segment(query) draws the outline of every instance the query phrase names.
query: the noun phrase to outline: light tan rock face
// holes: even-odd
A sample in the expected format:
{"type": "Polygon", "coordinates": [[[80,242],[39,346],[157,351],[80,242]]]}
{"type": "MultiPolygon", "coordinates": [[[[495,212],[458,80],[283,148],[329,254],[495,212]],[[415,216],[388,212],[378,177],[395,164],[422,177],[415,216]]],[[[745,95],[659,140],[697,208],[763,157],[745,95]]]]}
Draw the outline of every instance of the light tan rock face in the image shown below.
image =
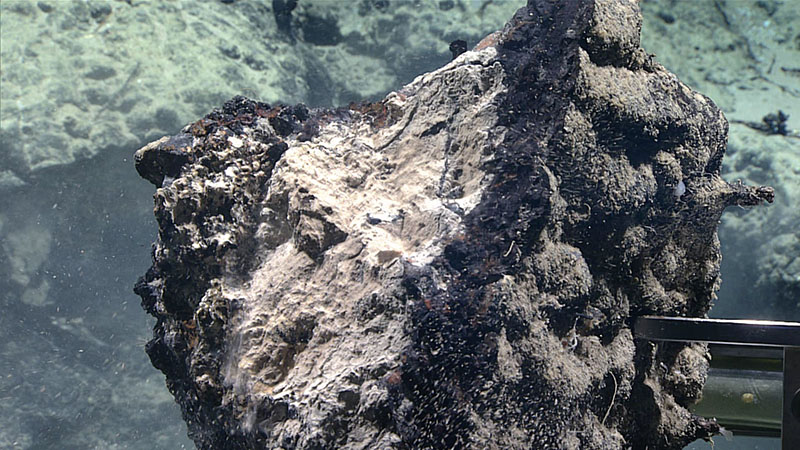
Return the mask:
{"type": "MultiPolygon", "coordinates": [[[[275,166],[260,215],[269,218],[256,230],[255,241],[260,257],[248,280],[241,282],[223,281],[225,298],[239,300],[243,306],[231,331],[237,338],[225,356],[224,382],[239,392],[254,409],[244,421],[246,427],[263,426],[255,408],[266,400],[309,411],[306,417],[286,418],[285,425],[311,443],[327,430],[308,430],[309,423],[319,423],[358,407],[379,415],[389,401],[384,379],[402,366],[403,351],[410,345],[407,307],[401,286],[406,265],[423,267],[442,253],[444,240],[462,230],[461,217],[479,201],[486,175],[481,169],[482,150],[492,145],[487,130],[497,120],[493,103],[503,77],[499,63],[490,61],[495,49],[461,58],[433,76],[424,76],[385,102],[393,124],[378,131],[362,116],[347,124],[333,122],[321,126],[317,138],[304,142],[288,138],[289,148],[275,166]],[[471,124],[451,140],[445,131],[448,122],[471,124]],[[448,86],[458,86],[475,94],[467,101],[448,92],[448,86]]],[[[395,433],[386,433],[378,439],[384,444],[401,442],[395,433]]]]}
{"type": "Polygon", "coordinates": [[[771,200],[771,189],[729,185],[718,177],[728,124],[710,100],[690,90],[638,48],[639,13],[635,2],[584,1],[553,4],[532,1],[517,13],[499,36],[376,103],[331,110],[266,105],[237,97],[175,136],[157,141],[136,152],[137,171],[158,187],[155,198],[159,232],[152,268],[136,287],[146,310],[159,320],[147,352],[181,405],[193,438],[200,448],[676,448],[715,431],[715,423],[691,415],[686,407],[698,397],[706,372],[705,348],[698,345],[655,345],[633,339],[629,323],[640,314],[704,315],[718,285],[719,252],[715,225],[725,206],[771,200]]]}

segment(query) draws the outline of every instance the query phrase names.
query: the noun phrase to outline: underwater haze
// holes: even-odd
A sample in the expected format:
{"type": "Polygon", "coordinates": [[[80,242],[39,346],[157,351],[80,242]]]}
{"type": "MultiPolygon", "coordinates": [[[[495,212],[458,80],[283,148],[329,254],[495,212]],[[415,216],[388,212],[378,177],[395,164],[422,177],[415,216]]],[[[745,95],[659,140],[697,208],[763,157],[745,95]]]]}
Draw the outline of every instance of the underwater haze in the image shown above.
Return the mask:
{"type": "MultiPolygon", "coordinates": [[[[0,0],[0,335],[0,449],[194,449],[179,408],[144,352],[154,321],[145,314],[131,288],[150,265],[151,244],[157,237],[151,186],[134,171],[133,153],[144,144],[178,131],[237,94],[265,102],[329,107],[378,98],[451,60],[450,42],[465,40],[470,48],[486,35],[501,28],[525,0],[297,0],[131,0],[0,0]]],[[[749,211],[730,209],[723,215],[719,233],[723,254],[721,287],[712,317],[800,320],[800,132],[800,2],[789,0],[643,0],[642,46],[689,86],[713,99],[730,121],[729,145],[722,172],[725,180],[775,187],[775,203],[749,211]]],[[[778,439],[737,436],[715,438],[715,449],[778,449],[778,439]]],[[[689,449],[713,448],[708,442],[695,442],[689,449]]]]}

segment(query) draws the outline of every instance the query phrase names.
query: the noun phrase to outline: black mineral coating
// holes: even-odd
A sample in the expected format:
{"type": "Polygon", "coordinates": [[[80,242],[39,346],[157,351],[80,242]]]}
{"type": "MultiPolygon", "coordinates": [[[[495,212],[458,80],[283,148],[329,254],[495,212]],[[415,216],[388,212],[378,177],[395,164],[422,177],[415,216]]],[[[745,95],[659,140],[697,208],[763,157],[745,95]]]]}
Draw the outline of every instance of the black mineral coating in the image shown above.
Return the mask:
{"type": "Polygon", "coordinates": [[[149,181],[157,187],[162,187],[165,177],[174,178],[180,174],[183,166],[191,160],[191,158],[188,152],[192,145],[193,138],[191,134],[186,134],[182,133],[171,137],[165,142],[160,144],[154,151],[144,152],[137,154],[136,169],[140,176],[149,181]]]}
{"type": "Polygon", "coordinates": [[[233,117],[253,115],[257,114],[259,110],[268,110],[271,108],[269,104],[252,100],[242,96],[236,96],[225,103],[221,109],[221,111],[217,110],[208,115],[207,118],[212,119],[216,119],[217,117],[216,113],[220,112],[227,117],[233,117]]]}
{"type": "Polygon", "coordinates": [[[297,136],[298,141],[302,142],[306,142],[311,140],[319,134],[320,127],[319,122],[315,118],[311,118],[311,119],[304,121],[301,129],[297,136]]]}
{"type": "Polygon", "coordinates": [[[224,104],[221,109],[216,109],[207,115],[203,120],[196,123],[203,130],[192,130],[204,134],[208,134],[221,127],[226,127],[238,134],[243,132],[245,127],[252,127],[259,117],[266,117],[267,113],[271,108],[269,104],[252,100],[242,96],[236,96],[224,104]]]}
{"type": "Polygon", "coordinates": [[[309,118],[309,110],[305,105],[299,104],[299,105],[283,107],[277,116],[269,118],[269,122],[277,134],[282,137],[285,137],[297,131],[301,130],[303,126],[303,122],[309,118]]]}
{"type": "Polygon", "coordinates": [[[140,296],[142,308],[149,314],[155,316],[157,312],[156,304],[161,300],[159,288],[149,282],[158,278],[159,278],[159,273],[157,268],[153,266],[148,270],[147,274],[139,278],[134,287],[134,292],[140,296]]]}
{"type": "Polygon", "coordinates": [[[274,165],[289,148],[285,142],[281,141],[269,147],[267,152],[268,154],[268,161],[274,165]]]}

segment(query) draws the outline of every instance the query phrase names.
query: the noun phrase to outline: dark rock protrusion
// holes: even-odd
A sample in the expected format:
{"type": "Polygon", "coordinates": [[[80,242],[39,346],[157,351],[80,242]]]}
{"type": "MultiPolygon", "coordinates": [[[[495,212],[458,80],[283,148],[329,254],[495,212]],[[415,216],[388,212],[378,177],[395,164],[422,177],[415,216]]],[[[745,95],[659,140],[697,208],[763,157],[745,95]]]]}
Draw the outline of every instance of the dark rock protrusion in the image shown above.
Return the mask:
{"type": "Polygon", "coordinates": [[[454,59],[463,53],[467,51],[467,45],[466,41],[458,39],[450,43],[449,49],[452,54],[452,59],[454,59]]]}

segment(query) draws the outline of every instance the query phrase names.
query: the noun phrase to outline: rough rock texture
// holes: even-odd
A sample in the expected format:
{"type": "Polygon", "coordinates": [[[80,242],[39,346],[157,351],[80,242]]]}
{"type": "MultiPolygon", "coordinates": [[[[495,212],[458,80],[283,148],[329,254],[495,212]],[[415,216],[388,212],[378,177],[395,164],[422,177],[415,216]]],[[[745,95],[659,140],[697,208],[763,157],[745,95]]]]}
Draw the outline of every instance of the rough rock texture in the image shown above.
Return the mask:
{"type": "Polygon", "coordinates": [[[276,26],[271,0],[236,1],[86,0],[0,0],[0,368],[3,405],[0,409],[0,449],[36,449],[53,448],[167,450],[191,447],[179,409],[164,386],[163,375],[152,367],[140,347],[150,334],[130,287],[150,264],[148,249],[155,225],[149,208],[151,189],[131,168],[131,153],[151,140],[174,133],[238,93],[264,100],[330,106],[360,99],[378,99],[420,74],[450,61],[448,46],[454,35],[473,43],[502,25],[525,0],[480,5],[470,0],[457,0],[446,12],[439,1],[375,0],[342,1],[301,0],[292,15],[293,44],[276,26]],[[331,16],[343,39],[334,45],[317,39],[331,31],[331,16]],[[322,17],[328,27],[313,29],[322,17]]]}
{"type": "Polygon", "coordinates": [[[724,207],[772,201],[771,188],[728,184],[718,176],[727,138],[727,120],[709,99],[689,89],[639,47],[640,16],[635,2],[577,0],[551,3],[531,0],[504,28],[441,69],[422,76],[380,102],[332,110],[267,105],[238,97],[176,135],[156,141],[136,152],[137,171],[158,187],[155,197],[159,232],[152,267],[136,287],[146,310],[159,320],[146,350],[183,409],[193,439],[200,448],[677,448],[717,430],[714,422],[691,415],[686,407],[698,397],[705,377],[706,355],[703,345],[654,344],[632,339],[631,320],[641,314],[704,316],[718,286],[720,252],[715,230],[724,207]]]}
{"type": "Polygon", "coordinates": [[[649,0],[642,3],[644,17],[643,46],[650,52],[656,53],[660,62],[680,77],[683,82],[713,98],[731,123],[730,137],[721,173],[726,179],[775,186],[777,199],[770,207],[748,212],[735,207],[724,214],[719,229],[724,257],[722,264],[723,284],[711,313],[717,317],[763,318],[800,321],[800,215],[800,142],[797,132],[800,127],[800,42],[796,25],[800,19],[800,2],[770,2],[748,1],[722,2],[682,2],[679,8],[670,0],[649,0]],[[752,129],[747,123],[762,123],[763,118],[780,110],[789,116],[785,125],[794,135],[769,134],[752,129]]]}

